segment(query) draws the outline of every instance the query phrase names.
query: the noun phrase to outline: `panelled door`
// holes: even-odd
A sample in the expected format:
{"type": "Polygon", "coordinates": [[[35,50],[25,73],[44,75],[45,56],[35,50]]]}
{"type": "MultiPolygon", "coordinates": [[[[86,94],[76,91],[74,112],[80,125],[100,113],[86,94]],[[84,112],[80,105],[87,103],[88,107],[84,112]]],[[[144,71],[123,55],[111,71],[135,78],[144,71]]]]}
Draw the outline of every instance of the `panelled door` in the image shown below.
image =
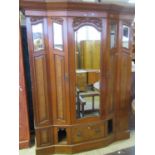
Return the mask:
{"type": "Polygon", "coordinates": [[[49,69],[50,75],[51,85],[52,95],[52,99],[53,105],[52,103],[53,111],[53,120],[55,124],[65,124],[69,123],[70,115],[69,116],[70,111],[69,104],[69,84],[68,65],[68,53],[67,24],[66,18],[62,17],[48,18],[48,19],[48,25],[49,45],[49,59],[50,71],[49,69]]]}

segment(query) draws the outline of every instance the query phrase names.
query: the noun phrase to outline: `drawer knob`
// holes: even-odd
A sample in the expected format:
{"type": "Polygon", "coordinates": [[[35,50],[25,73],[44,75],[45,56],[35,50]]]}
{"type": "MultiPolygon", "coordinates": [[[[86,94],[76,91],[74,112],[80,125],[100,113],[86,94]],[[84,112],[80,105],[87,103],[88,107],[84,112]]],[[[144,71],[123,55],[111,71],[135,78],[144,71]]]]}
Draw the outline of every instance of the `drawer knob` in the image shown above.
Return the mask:
{"type": "Polygon", "coordinates": [[[92,124],[89,124],[88,127],[89,131],[93,126],[92,124]]]}
{"type": "Polygon", "coordinates": [[[90,125],[89,127],[88,125],[88,129],[91,129],[90,125]]]}

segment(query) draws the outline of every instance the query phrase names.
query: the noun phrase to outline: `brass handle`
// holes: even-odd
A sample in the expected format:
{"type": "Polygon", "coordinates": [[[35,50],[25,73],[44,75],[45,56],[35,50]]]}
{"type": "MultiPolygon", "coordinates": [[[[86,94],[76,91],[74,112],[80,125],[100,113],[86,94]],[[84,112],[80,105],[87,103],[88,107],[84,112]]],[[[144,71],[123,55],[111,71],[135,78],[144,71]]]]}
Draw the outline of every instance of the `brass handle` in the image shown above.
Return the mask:
{"type": "Polygon", "coordinates": [[[93,125],[94,124],[89,124],[88,127],[88,129],[91,129],[93,125]]]}
{"type": "Polygon", "coordinates": [[[88,129],[91,129],[91,126],[88,126],[88,129]]]}

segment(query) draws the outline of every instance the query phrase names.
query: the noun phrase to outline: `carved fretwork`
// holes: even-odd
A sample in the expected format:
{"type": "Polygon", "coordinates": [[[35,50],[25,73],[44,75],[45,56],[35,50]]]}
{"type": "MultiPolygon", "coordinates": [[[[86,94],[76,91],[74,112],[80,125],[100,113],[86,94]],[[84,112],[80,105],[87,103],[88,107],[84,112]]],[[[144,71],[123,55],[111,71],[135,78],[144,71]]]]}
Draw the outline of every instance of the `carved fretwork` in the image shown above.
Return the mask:
{"type": "Polygon", "coordinates": [[[84,25],[92,25],[93,26],[100,31],[101,31],[102,27],[102,18],[88,17],[76,17],[75,19],[74,17],[73,27],[75,31],[79,28],[84,25]]]}
{"type": "Polygon", "coordinates": [[[33,23],[37,23],[41,21],[43,21],[43,17],[31,17],[31,22],[33,23]]]}
{"type": "Polygon", "coordinates": [[[63,18],[55,17],[50,18],[52,19],[52,22],[55,22],[62,25],[63,23],[63,18]]]}

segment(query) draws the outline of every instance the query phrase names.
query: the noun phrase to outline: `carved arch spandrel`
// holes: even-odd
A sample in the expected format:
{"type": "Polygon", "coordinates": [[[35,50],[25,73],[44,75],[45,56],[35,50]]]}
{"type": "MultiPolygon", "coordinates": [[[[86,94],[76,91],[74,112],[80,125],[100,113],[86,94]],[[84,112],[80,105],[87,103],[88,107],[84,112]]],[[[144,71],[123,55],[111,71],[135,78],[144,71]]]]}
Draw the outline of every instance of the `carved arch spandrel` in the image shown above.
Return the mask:
{"type": "Polygon", "coordinates": [[[37,24],[41,22],[43,22],[43,17],[31,17],[30,20],[31,20],[31,24],[37,24]]]}
{"type": "Polygon", "coordinates": [[[102,29],[102,18],[90,17],[75,17],[73,21],[73,27],[74,31],[75,31],[81,27],[85,25],[89,25],[94,26],[97,30],[101,31],[102,29]]]}
{"type": "Polygon", "coordinates": [[[51,18],[52,22],[53,22],[63,25],[63,23],[64,19],[60,17],[53,17],[51,18]]]}

